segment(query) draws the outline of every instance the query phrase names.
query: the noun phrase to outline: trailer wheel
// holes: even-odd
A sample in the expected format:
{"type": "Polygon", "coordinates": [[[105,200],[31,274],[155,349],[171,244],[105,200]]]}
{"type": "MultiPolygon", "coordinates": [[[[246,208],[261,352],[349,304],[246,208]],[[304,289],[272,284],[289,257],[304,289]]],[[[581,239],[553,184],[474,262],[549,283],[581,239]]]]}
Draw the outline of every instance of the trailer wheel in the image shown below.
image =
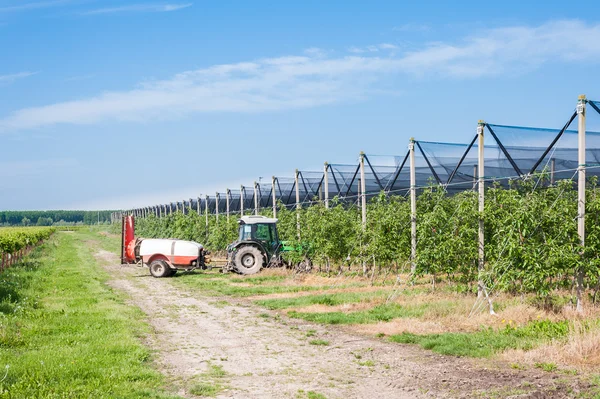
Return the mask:
{"type": "Polygon", "coordinates": [[[235,255],[235,263],[237,271],[245,275],[254,274],[260,271],[263,265],[264,257],[260,250],[255,247],[251,246],[245,246],[240,248],[235,255]]]}
{"type": "Polygon", "coordinates": [[[149,266],[150,274],[154,277],[159,278],[164,277],[168,277],[170,274],[170,267],[162,260],[158,259],[151,262],[149,266]]]}

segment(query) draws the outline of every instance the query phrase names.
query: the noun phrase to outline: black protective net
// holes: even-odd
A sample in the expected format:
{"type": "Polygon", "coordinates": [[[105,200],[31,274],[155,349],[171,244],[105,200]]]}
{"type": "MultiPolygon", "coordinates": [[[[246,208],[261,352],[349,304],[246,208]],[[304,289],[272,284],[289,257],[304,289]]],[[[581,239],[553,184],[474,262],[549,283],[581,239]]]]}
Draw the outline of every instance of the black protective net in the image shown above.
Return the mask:
{"type": "MultiPolygon", "coordinates": [[[[491,124],[485,124],[485,144],[484,148],[485,168],[484,176],[487,180],[494,179],[505,185],[510,178],[522,178],[544,170],[553,181],[572,178],[578,166],[578,146],[577,113],[573,112],[561,128],[553,129],[491,124]]],[[[362,184],[359,160],[354,164],[326,164],[324,171],[298,171],[298,188],[293,176],[278,176],[271,181],[261,181],[216,195],[148,208],[151,212],[164,214],[190,207],[196,211],[213,213],[226,211],[228,198],[230,213],[248,213],[256,207],[269,208],[273,206],[273,197],[291,209],[297,204],[297,190],[300,204],[307,204],[338,196],[341,201],[350,204],[358,200],[362,184]]],[[[442,185],[451,193],[474,189],[478,173],[478,142],[476,137],[464,144],[421,141],[415,141],[415,164],[416,186],[420,188],[432,185],[442,185]]],[[[364,179],[365,191],[369,199],[383,191],[392,195],[406,195],[410,188],[410,167],[409,152],[402,151],[403,155],[365,155],[364,179]]],[[[600,116],[600,101],[587,101],[586,158],[589,176],[600,175],[600,116]]]]}

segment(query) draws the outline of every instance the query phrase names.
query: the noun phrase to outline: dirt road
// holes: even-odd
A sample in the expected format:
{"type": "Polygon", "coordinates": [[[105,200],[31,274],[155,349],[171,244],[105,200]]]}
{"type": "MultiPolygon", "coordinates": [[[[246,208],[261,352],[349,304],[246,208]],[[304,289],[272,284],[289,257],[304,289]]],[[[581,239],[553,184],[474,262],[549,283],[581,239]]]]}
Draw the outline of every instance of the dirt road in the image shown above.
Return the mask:
{"type": "Polygon", "coordinates": [[[96,248],[98,258],[112,277],[109,285],[128,294],[131,302],[147,314],[154,333],[147,338],[147,344],[154,349],[157,368],[165,373],[180,396],[194,398],[190,388],[203,381],[214,381],[211,370],[219,370],[218,383],[225,388],[217,394],[218,398],[355,398],[465,398],[469,397],[558,398],[572,397],[577,390],[577,381],[565,382],[562,377],[538,370],[515,370],[500,363],[443,356],[408,345],[401,345],[285,317],[259,308],[247,301],[223,297],[214,297],[180,288],[170,279],[157,279],[150,277],[146,268],[119,265],[117,255],[96,248]]]}

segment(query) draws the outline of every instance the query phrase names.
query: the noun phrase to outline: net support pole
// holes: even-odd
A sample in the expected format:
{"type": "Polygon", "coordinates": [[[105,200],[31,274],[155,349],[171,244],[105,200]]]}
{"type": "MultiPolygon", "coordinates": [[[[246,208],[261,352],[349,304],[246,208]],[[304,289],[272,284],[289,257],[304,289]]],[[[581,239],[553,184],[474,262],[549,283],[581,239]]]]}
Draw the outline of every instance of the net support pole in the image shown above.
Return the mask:
{"type": "Polygon", "coordinates": [[[477,187],[478,179],[477,181],[478,171],[478,165],[474,165],[473,168],[473,190],[474,192],[477,187]]]}
{"type": "Polygon", "coordinates": [[[258,184],[255,180],[254,185],[254,214],[257,215],[259,214],[258,199],[258,184]]]}
{"type": "Polygon", "coordinates": [[[324,165],[324,204],[326,209],[330,208],[329,207],[329,184],[328,171],[328,167],[329,167],[327,162],[325,162],[324,165]]]}
{"type": "MultiPolygon", "coordinates": [[[[576,109],[578,116],[578,232],[581,248],[581,254],[583,255],[585,244],[585,229],[586,181],[586,99],[585,95],[580,95],[578,101],[576,109]]],[[[576,273],[577,287],[577,302],[576,309],[579,313],[583,312],[583,308],[582,299],[584,287],[583,288],[584,273],[583,269],[580,265],[576,273]]]]}
{"type": "Polygon", "coordinates": [[[205,197],[205,225],[208,230],[209,221],[208,219],[209,203],[209,197],[207,194],[205,197]]]}
{"type": "Polygon", "coordinates": [[[220,195],[217,191],[216,193],[215,198],[215,208],[216,222],[218,226],[219,214],[219,205],[220,195]]]}
{"type": "Polygon", "coordinates": [[[241,184],[240,191],[240,215],[243,216],[244,216],[244,211],[245,193],[245,187],[242,185],[241,184]]]}
{"type": "Polygon", "coordinates": [[[410,193],[411,215],[411,274],[414,275],[416,270],[417,235],[417,228],[416,219],[417,215],[416,200],[416,176],[415,153],[415,142],[414,138],[411,138],[408,144],[410,164],[410,193]]]}
{"type": "Polygon", "coordinates": [[[276,177],[274,176],[272,176],[272,208],[273,218],[276,218],[277,216],[277,211],[276,192],[276,177]]]}
{"type": "Polygon", "coordinates": [[[551,159],[550,170],[550,184],[553,185],[554,185],[555,181],[555,173],[556,159],[554,158],[551,159]]]}
{"type": "Polygon", "coordinates": [[[296,206],[297,232],[297,236],[299,240],[300,238],[300,210],[301,206],[300,201],[299,177],[299,172],[297,168],[295,171],[295,184],[296,202],[296,206]]]}
{"type": "Polygon", "coordinates": [[[226,191],[226,219],[228,223],[230,219],[230,189],[227,188],[226,191]]]}
{"type": "Polygon", "coordinates": [[[483,279],[483,275],[485,267],[485,233],[484,229],[485,189],[485,162],[484,133],[485,123],[483,120],[479,120],[477,128],[478,142],[478,215],[478,300],[487,300],[489,307],[489,312],[491,315],[495,315],[492,299],[489,296],[483,279]]]}
{"type": "Polygon", "coordinates": [[[182,214],[185,215],[185,207],[186,209],[185,204],[185,200],[182,200],[182,214]]]}
{"type": "Polygon", "coordinates": [[[197,214],[200,215],[201,215],[201,201],[200,197],[197,197],[197,214]]]}
{"type": "Polygon", "coordinates": [[[361,205],[362,213],[362,228],[364,232],[366,229],[367,218],[366,197],[366,192],[365,169],[365,154],[361,150],[360,157],[360,176],[361,180],[360,185],[361,205]]]}
{"type": "Polygon", "coordinates": [[[483,217],[484,207],[485,186],[484,177],[485,174],[484,169],[484,128],[485,124],[484,121],[480,120],[477,127],[478,143],[478,213],[478,293],[478,298],[481,299],[484,295],[484,283],[482,279],[482,275],[484,270],[485,259],[484,244],[485,239],[484,234],[484,221],[483,217]]]}

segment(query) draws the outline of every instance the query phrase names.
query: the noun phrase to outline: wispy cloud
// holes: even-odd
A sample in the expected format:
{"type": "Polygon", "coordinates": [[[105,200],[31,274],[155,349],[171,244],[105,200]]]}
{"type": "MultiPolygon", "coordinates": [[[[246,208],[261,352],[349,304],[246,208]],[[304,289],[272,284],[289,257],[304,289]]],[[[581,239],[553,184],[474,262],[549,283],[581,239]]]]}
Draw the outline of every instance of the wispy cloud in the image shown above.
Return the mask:
{"type": "Polygon", "coordinates": [[[26,72],[21,72],[13,74],[1,75],[0,76],[0,84],[5,83],[3,84],[10,83],[11,83],[19,79],[25,78],[36,74],[40,72],[32,72],[24,71],[26,72]]]}
{"type": "Polygon", "coordinates": [[[354,46],[349,48],[348,51],[351,53],[359,54],[364,53],[373,53],[381,51],[397,50],[398,46],[392,44],[386,43],[381,43],[381,44],[365,46],[366,47],[356,47],[354,46]]]}
{"type": "Polygon", "coordinates": [[[507,74],[524,73],[550,63],[588,62],[593,64],[600,62],[600,24],[588,24],[575,20],[549,22],[536,27],[520,26],[487,30],[454,43],[445,42],[424,44],[421,49],[401,53],[387,52],[380,56],[381,52],[335,56],[305,54],[298,56],[288,56],[221,65],[180,73],[168,79],[143,83],[133,90],[102,93],[90,98],[18,110],[0,120],[0,131],[31,129],[56,124],[92,124],[102,121],[146,121],[161,118],[176,118],[192,113],[227,112],[256,112],[313,107],[347,101],[358,101],[386,90],[400,90],[387,84],[389,75],[451,79],[470,79],[507,74]]]}
{"type": "Polygon", "coordinates": [[[16,5],[10,6],[0,7],[0,13],[18,12],[39,9],[63,6],[74,2],[74,0],[55,0],[51,1],[43,1],[23,3],[16,5]]]}
{"type": "Polygon", "coordinates": [[[117,13],[144,12],[168,12],[175,11],[186,8],[191,7],[194,3],[185,3],[181,4],[136,4],[124,6],[104,8],[96,9],[82,12],[81,14],[85,15],[112,14],[117,13]]]}

